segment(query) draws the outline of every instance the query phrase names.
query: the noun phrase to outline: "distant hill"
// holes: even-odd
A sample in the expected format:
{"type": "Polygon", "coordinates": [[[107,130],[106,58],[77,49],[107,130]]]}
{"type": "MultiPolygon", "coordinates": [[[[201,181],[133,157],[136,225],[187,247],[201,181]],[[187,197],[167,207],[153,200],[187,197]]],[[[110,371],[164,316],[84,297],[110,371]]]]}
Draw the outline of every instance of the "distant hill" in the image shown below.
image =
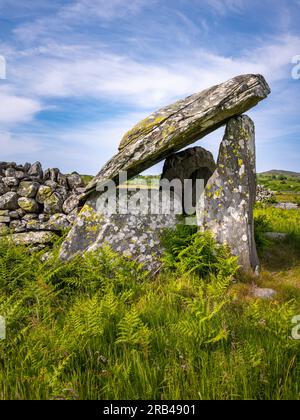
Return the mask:
{"type": "Polygon", "coordinates": [[[300,173],[290,171],[280,170],[271,170],[269,171],[263,172],[258,175],[263,176],[284,176],[289,177],[300,178],[300,173]]]}

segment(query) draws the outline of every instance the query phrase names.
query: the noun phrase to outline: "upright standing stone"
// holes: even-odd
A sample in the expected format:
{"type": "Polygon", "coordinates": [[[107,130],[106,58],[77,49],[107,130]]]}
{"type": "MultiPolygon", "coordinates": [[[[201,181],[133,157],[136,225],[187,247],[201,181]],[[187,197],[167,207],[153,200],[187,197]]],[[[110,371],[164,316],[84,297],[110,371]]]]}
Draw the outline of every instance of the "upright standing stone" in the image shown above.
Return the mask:
{"type": "Polygon", "coordinates": [[[229,245],[233,254],[239,257],[239,262],[243,271],[250,272],[257,269],[259,264],[254,236],[253,208],[255,203],[256,192],[255,130],[253,121],[247,116],[241,116],[230,119],[227,125],[226,132],[220,147],[217,168],[213,175],[208,182],[199,205],[198,214],[198,223],[203,229],[212,231],[216,239],[220,243],[229,245]]]}

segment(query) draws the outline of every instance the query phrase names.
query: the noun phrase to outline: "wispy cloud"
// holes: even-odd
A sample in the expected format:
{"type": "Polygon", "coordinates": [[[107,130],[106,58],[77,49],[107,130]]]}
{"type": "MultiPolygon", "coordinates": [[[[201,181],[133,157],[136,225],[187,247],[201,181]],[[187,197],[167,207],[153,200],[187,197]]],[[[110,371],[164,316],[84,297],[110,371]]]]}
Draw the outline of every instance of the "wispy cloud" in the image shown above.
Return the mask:
{"type": "Polygon", "coordinates": [[[233,12],[238,13],[242,12],[246,4],[250,4],[244,0],[204,0],[212,9],[218,13],[218,14],[223,15],[229,12],[231,13],[233,12]]]}
{"type": "Polygon", "coordinates": [[[1,126],[13,126],[17,124],[24,123],[31,121],[35,116],[38,112],[42,110],[42,106],[40,102],[26,97],[18,96],[13,93],[8,89],[4,88],[0,89],[0,102],[1,104],[0,121],[1,126]]]}
{"type": "Polygon", "coordinates": [[[230,78],[238,74],[251,73],[262,73],[272,83],[285,78],[290,74],[290,59],[300,48],[300,37],[285,35],[280,39],[276,39],[271,43],[264,43],[255,49],[243,52],[239,57],[226,57],[212,53],[203,49],[190,51],[188,55],[179,55],[171,60],[168,58],[159,62],[143,61],[134,60],[125,55],[99,52],[89,49],[89,47],[52,44],[36,50],[23,51],[21,60],[17,59],[11,73],[15,83],[15,87],[28,95],[35,96],[39,98],[87,97],[128,104],[147,109],[162,105],[174,99],[200,90],[230,78]]]}

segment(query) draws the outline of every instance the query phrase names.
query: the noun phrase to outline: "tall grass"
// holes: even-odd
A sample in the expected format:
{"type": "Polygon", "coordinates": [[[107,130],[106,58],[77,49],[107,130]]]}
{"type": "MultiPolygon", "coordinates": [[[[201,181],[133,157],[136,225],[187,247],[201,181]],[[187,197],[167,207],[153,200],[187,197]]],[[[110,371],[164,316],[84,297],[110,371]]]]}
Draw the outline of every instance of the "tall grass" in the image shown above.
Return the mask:
{"type": "Polygon", "coordinates": [[[227,249],[216,245],[209,235],[197,235],[192,231],[178,231],[166,238],[168,243],[164,273],[152,280],[136,263],[121,257],[105,247],[97,253],[77,258],[63,265],[55,255],[47,262],[41,262],[40,255],[4,242],[0,243],[0,314],[7,318],[7,339],[0,341],[0,399],[275,399],[298,399],[300,395],[299,371],[300,343],[290,338],[296,302],[269,302],[250,299],[238,300],[232,289],[232,281],[237,268],[236,260],[231,257],[227,249]]]}

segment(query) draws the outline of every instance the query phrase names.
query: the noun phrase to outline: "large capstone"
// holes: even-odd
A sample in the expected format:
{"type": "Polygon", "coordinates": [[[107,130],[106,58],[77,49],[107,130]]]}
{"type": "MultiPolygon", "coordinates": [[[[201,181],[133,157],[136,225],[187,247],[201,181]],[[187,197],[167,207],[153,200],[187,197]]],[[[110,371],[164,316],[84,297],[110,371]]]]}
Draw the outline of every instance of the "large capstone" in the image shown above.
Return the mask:
{"type": "Polygon", "coordinates": [[[198,215],[198,222],[202,229],[211,231],[218,242],[229,246],[233,254],[238,256],[240,264],[244,272],[252,272],[258,269],[259,263],[254,236],[253,208],[255,203],[256,191],[255,134],[254,124],[248,116],[240,116],[229,120],[223,140],[221,144],[216,170],[206,185],[205,191],[199,204],[198,215]]]}
{"type": "Polygon", "coordinates": [[[123,137],[119,149],[119,153],[109,161],[87,187],[87,193],[93,191],[108,179],[117,181],[120,171],[127,171],[130,179],[164,159],[169,155],[180,150],[196,141],[225,124],[229,118],[244,113],[269,95],[270,89],[262,75],[241,75],[226,82],[188,97],[164,108],[154,113],[139,123],[123,137]]]}

